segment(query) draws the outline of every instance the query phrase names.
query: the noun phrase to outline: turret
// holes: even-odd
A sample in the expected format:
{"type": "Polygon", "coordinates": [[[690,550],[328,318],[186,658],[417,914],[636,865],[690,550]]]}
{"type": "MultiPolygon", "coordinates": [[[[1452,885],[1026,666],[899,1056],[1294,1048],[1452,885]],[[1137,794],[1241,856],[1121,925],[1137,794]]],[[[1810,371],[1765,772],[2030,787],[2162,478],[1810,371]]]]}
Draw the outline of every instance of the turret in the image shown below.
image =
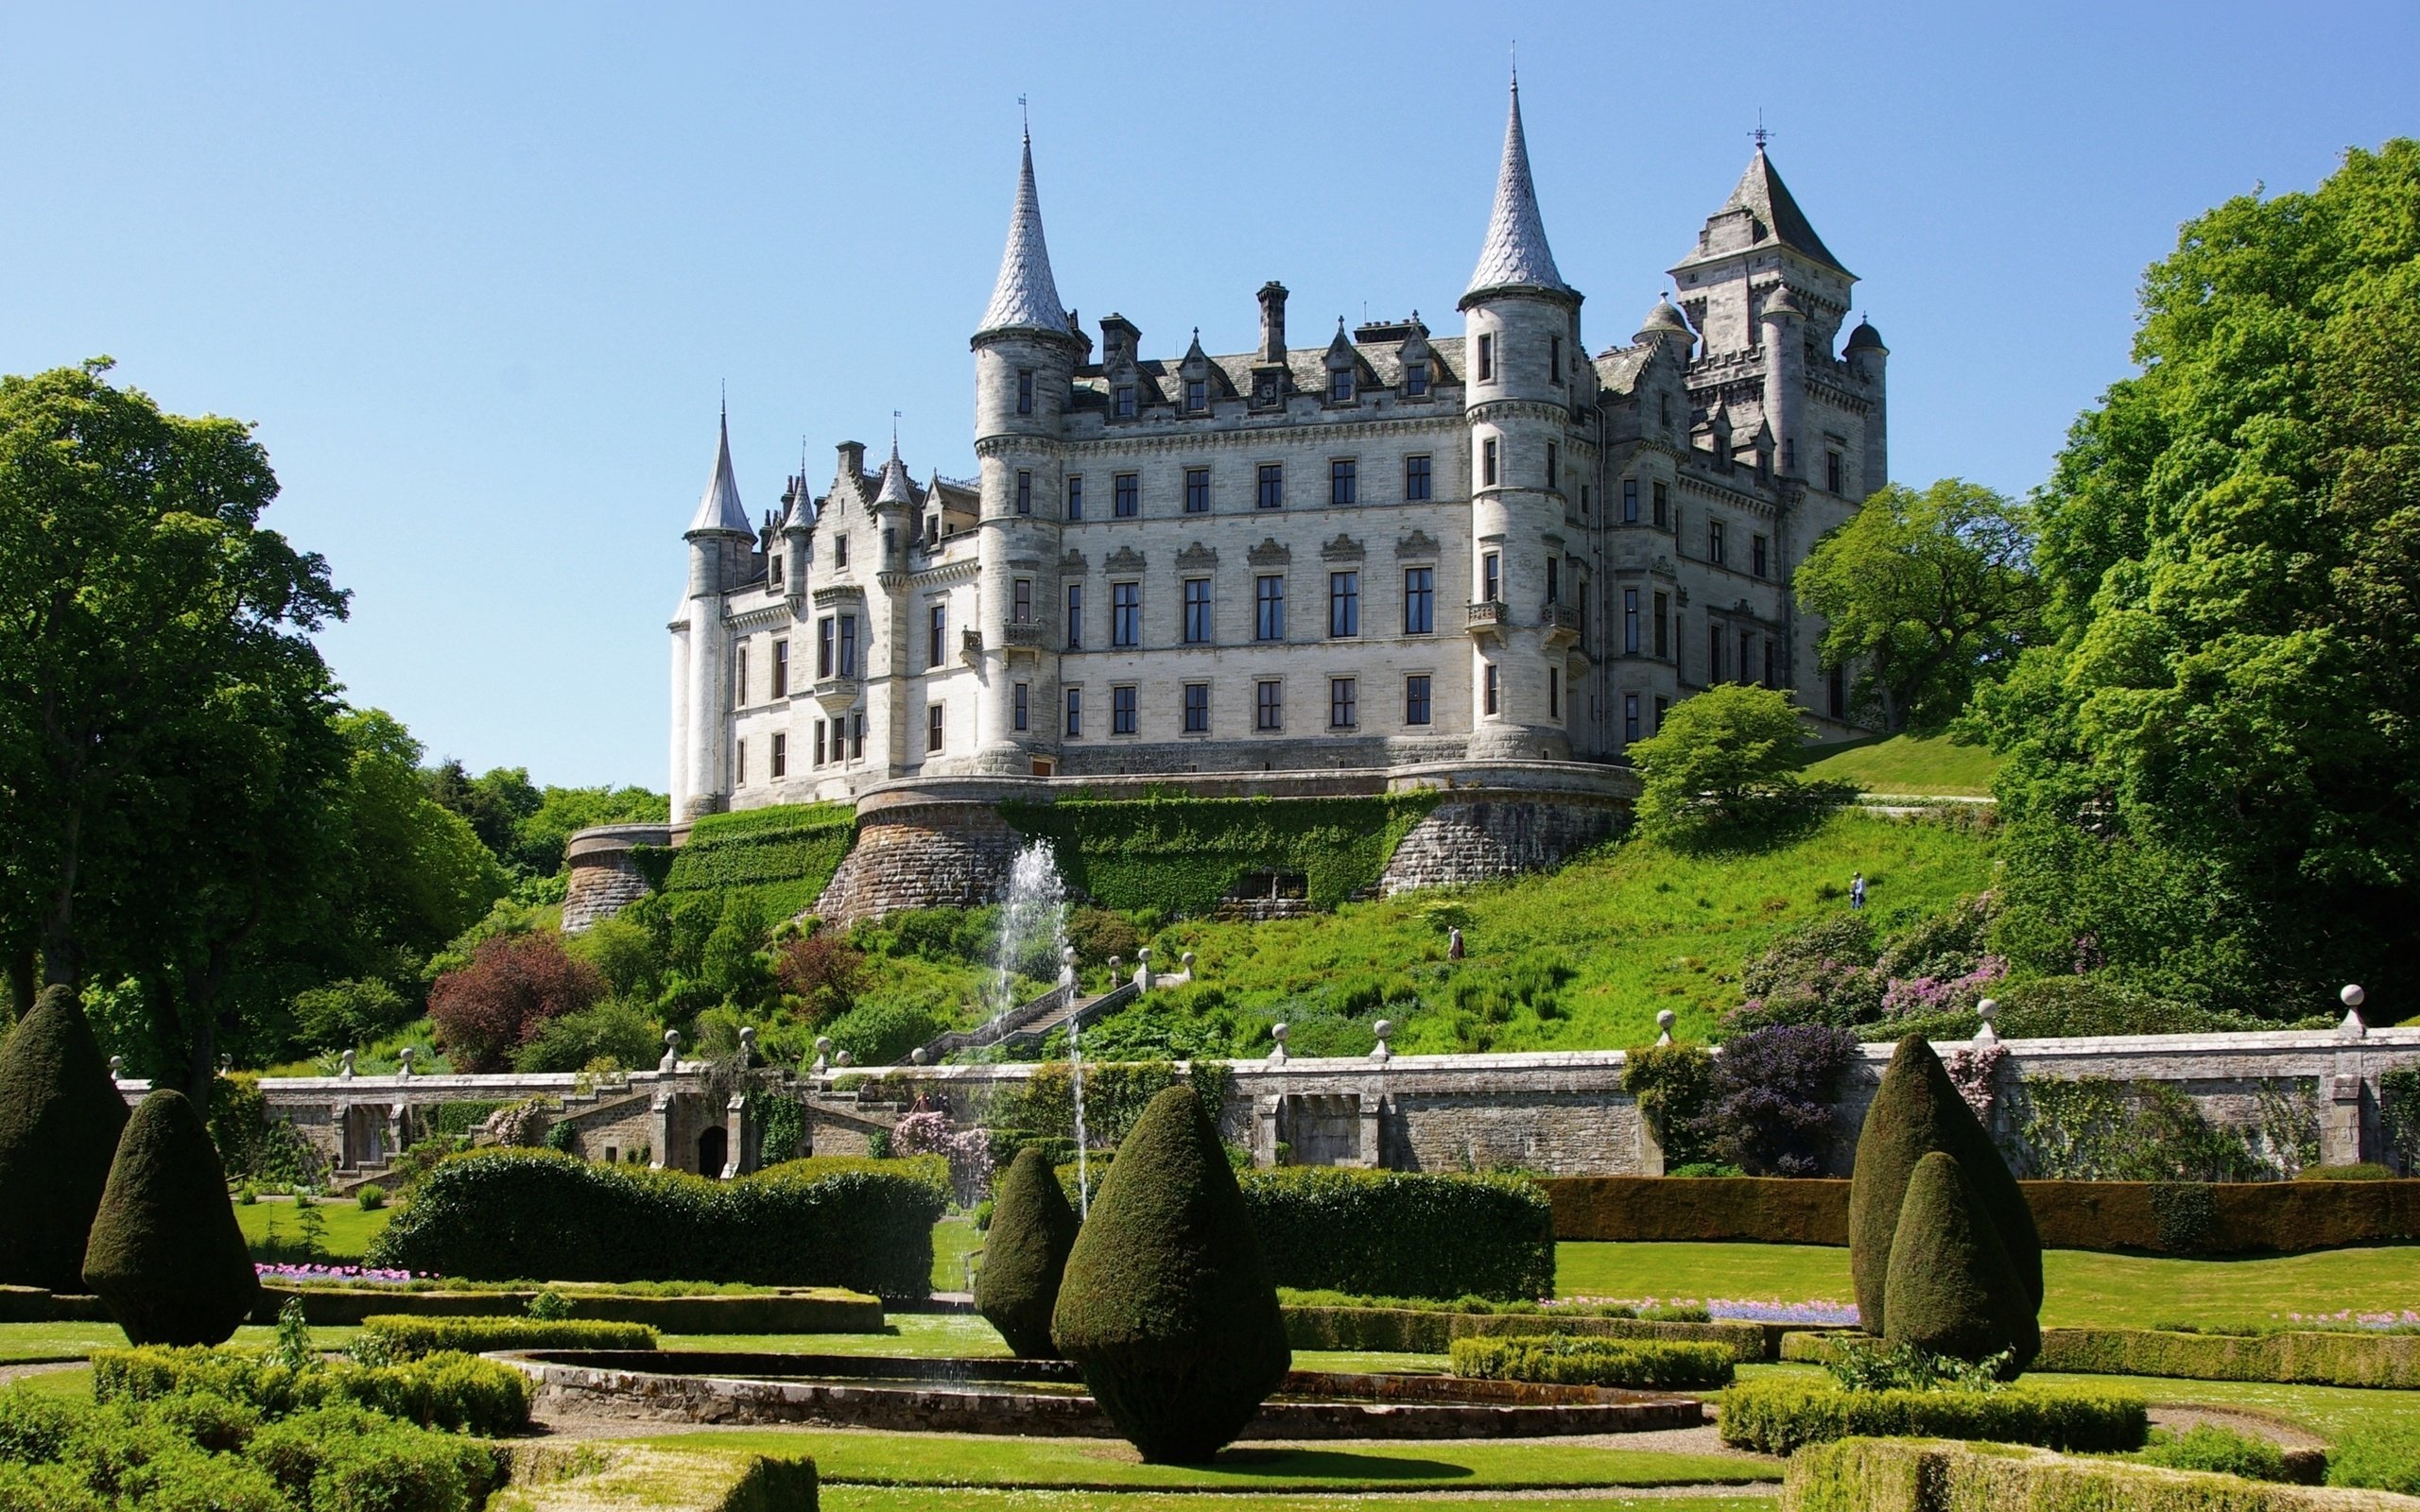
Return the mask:
{"type": "Polygon", "coordinates": [[[1788,284],[1783,283],[1765,292],[1757,321],[1766,363],[1768,400],[1763,419],[1775,438],[1774,470],[1780,477],[1803,476],[1800,432],[1805,390],[1803,321],[1806,313],[1788,284]]]}
{"type": "MultiPolygon", "coordinates": [[[[1028,628],[1018,632],[1025,645],[1009,646],[1015,560],[1055,562],[1065,482],[1057,446],[1083,344],[1058,295],[1045,241],[1028,134],[1025,141],[1009,236],[993,297],[972,342],[977,370],[976,448],[979,466],[979,619],[976,625],[984,644],[972,765],[976,770],[1020,775],[1029,772],[1032,750],[1051,748],[1052,722],[1028,718],[1028,730],[1013,730],[1013,683],[1029,683],[1028,709],[1046,707],[1037,645],[1058,643],[1028,628]]],[[[1037,595],[1046,610],[1053,595],[1037,595]]],[[[965,753],[963,745],[944,756],[965,753]]]]}
{"type": "Polygon", "coordinates": [[[731,788],[727,765],[730,738],[726,716],[733,700],[726,675],[727,635],[723,624],[722,596],[745,567],[755,534],[739,495],[730,453],[727,410],[721,421],[715,466],[684,538],[690,549],[685,619],[674,622],[675,642],[685,641],[685,658],[676,662],[674,678],[675,764],[670,779],[674,813],[678,817],[717,812],[727,805],[731,788]]]}
{"type": "Polygon", "coordinates": [[[1853,490],[1854,496],[1861,498],[1889,482],[1887,459],[1887,361],[1889,351],[1876,327],[1862,318],[1845,343],[1844,359],[1853,374],[1869,387],[1869,416],[1865,428],[1861,475],[1853,490]]]}
{"type": "Polygon", "coordinates": [[[1471,426],[1472,579],[1470,587],[1474,726],[1470,749],[1473,757],[1559,759],[1568,755],[1572,700],[1565,655],[1578,595],[1562,573],[1565,508],[1560,473],[1569,445],[1574,400],[1573,374],[1582,352],[1577,318],[1582,297],[1563,280],[1548,247],[1531,180],[1515,79],[1512,85],[1498,184],[1479,261],[1460,306],[1465,317],[1466,416],[1471,426]]]}
{"type": "Polygon", "coordinates": [[[1659,344],[1668,348],[1677,361],[1685,365],[1691,357],[1694,336],[1682,311],[1668,299],[1660,299],[1648,314],[1633,339],[1634,345],[1659,344]]]}

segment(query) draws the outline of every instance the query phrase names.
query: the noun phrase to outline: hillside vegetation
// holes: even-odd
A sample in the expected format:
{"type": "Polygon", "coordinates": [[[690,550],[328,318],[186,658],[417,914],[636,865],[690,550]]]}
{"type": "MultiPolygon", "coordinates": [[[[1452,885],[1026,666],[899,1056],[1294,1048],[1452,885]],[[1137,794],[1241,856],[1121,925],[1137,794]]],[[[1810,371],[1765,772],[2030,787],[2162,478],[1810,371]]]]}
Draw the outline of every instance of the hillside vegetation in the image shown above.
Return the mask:
{"type": "Polygon", "coordinates": [[[1370,1024],[1382,1016],[1400,1025],[1391,1045],[1400,1053],[1628,1047],[1653,1040],[1658,1009],[1674,1009],[1682,1037],[1706,1038],[1720,1012],[1740,1003],[1740,966],[1783,931],[1845,907],[1848,880],[1862,870],[1878,924],[1932,917],[1990,885],[1993,846],[1987,831],[1954,822],[1900,820],[1852,811],[1838,814],[1795,841],[1752,854],[1691,856],[1645,840],[1602,846],[1554,873],[1481,886],[1342,905],[1332,914],[1256,924],[1182,920],[1158,932],[1159,959],[1167,966],[1187,949],[1197,954],[1197,983],[1155,995],[1086,1035],[1088,1053],[1266,1054],[1271,1022],[1288,1022],[1294,1054],[1361,1054],[1374,1043],[1370,1024]],[[1447,961],[1448,928],[1463,929],[1467,959],[1447,961]]]}
{"type": "Polygon", "coordinates": [[[1809,747],[1801,775],[1808,781],[1846,782],[1867,792],[1957,797],[1990,797],[1992,781],[2002,760],[1984,746],[1954,744],[1949,738],[1901,734],[1809,747]]]}

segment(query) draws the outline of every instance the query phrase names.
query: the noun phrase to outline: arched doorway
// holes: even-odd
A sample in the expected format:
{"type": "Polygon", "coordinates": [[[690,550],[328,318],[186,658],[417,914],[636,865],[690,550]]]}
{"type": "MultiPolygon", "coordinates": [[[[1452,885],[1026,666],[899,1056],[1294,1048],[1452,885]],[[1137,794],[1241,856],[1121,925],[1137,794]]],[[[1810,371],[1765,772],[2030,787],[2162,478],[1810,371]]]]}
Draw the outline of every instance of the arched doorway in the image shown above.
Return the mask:
{"type": "Polygon", "coordinates": [[[721,1125],[711,1125],[700,1133],[697,1143],[697,1170],[700,1175],[712,1178],[720,1178],[728,1160],[728,1138],[726,1129],[721,1125]]]}

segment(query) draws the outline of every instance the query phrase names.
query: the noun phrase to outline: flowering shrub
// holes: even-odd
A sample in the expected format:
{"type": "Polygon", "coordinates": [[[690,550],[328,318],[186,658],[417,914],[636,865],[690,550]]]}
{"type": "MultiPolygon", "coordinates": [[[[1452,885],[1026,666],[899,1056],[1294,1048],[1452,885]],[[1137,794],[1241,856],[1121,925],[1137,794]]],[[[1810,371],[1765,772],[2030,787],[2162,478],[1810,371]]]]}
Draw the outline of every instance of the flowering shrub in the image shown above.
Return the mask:
{"type": "Polygon", "coordinates": [[[893,1156],[941,1155],[949,1160],[953,1191],[960,1204],[971,1204],[981,1196],[992,1177],[993,1160],[989,1131],[979,1127],[959,1129],[945,1113],[920,1110],[904,1116],[891,1132],[890,1148],[893,1156]]]}
{"type": "Polygon", "coordinates": [[[1586,1315],[1634,1316],[1655,1321],[1734,1321],[1824,1327],[1856,1327],[1860,1318],[1855,1302],[1818,1300],[1799,1301],[1711,1298],[1703,1299],[1620,1299],[1588,1297],[1568,1297],[1547,1299],[1537,1305],[1543,1313],[1569,1312],[1586,1315]]]}
{"type": "Polygon", "coordinates": [[[532,1040],[549,1020],[591,1006],[607,994],[607,985],[601,973],[589,962],[567,954],[555,933],[494,936],[477,946],[467,967],[440,975],[429,991],[429,1014],[437,1026],[440,1045],[458,1071],[488,1074],[508,1070],[512,1051],[532,1040]]]}
{"type": "Polygon", "coordinates": [[[1969,1011],[1986,995],[1988,989],[2007,977],[2008,964],[2005,957],[1987,954],[1978,958],[1972,967],[1956,976],[1924,976],[1889,979],[1881,999],[1881,1011],[1885,1018],[1907,1018],[1969,1011]]]}
{"type": "Polygon", "coordinates": [[[425,1278],[426,1274],[402,1269],[342,1265],[276,1263],[255,1263],[257,1278],[263,1282],[291,1284],[323,1284],[362,1282],[401,1283],[425,1278]]]}
{"type": "Polygon", "coordinates": [[[1753,1176],[1811,1177],[1820,1174],[1837,1133],[1832,1107],[1842,1076],[1857,1053],[1858,1041],[1847,1029],[1826,1025],[1800,1024],[1758,1029],[1727,1041],[1718,1061],[1713,1103],[1708,1118],[1717,1152],[1753,1176]]]}
{"type": "Polygon", "coordinates": [[[1988,1125],[1997,1099],[1997,1080],[1999,1072],[2007,1057],[2006,1047],[1995,1042],[1951,1052],[1945,1061],[1945,1068],[1951,1081],[1979,1120],[1988,1125]]]}

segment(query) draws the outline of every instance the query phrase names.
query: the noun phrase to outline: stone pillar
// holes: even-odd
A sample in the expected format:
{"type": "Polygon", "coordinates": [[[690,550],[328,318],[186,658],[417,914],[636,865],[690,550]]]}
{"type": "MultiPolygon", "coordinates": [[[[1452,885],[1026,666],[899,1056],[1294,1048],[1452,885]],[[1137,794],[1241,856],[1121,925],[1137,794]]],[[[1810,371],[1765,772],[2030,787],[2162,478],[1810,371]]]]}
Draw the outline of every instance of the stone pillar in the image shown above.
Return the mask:
{"type": "Polygon", "coordinates": [[[1382,1094],[1373,1091],[1359,1093],[1359,1128],[1357,1164],[1362,1168],[1374,1169],[1384,1165],[1381,1141],[1381,1125],[1382,1094]]]}
{"type": "Polygon", "coordinates": [[[726,1134],[726,1162],[719,1175],[722,1179],[731,1179],[740,1175],[746,1162],[744,1157],[746,1150],[745,1139],[747,1131],[746,1102],[744,1091],[735,1091],[727,1099],[723,1119],[726,1134]]]}
{"type": "Polygon", "coordinates": [[[1282,1099],[1276,1095],[1261,1095],[1254,1098],[1253,1132],[1251,1145],[1254,1165],[1265,1168],[1276,1165],[1279,1113],[1282,1099]]]}
{"type": "Polygon", "coordinates": [[[650,1144],[649,1164],[651,1169],[662,1170],[666,1168],[667,1151],[671,1148],[676,1123],[673,1093],[667,1087],[655,1091],[650,1101],[650,1144]]]}

